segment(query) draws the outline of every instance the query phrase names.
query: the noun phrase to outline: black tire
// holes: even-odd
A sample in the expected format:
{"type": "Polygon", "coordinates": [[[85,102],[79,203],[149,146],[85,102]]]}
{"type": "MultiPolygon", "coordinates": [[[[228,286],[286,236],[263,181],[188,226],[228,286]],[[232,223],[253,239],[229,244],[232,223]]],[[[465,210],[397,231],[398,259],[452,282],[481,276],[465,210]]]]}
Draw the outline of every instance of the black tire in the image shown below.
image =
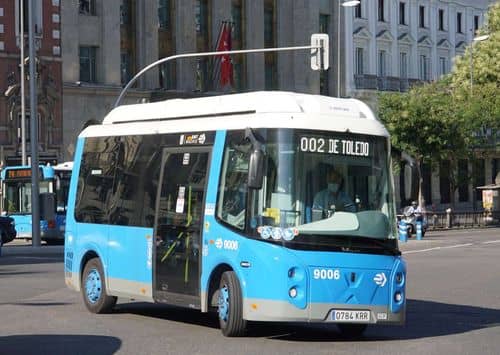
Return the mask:
{"type": "Polygon", "coordinates": [[[354,324],[350,323],[348,324],[337,324],[338,327],[343,337],[349,338],[353,338],[361,336],[365,331],[367,328],[367,324],[354,324]]]}
{"type": "Polygon", "coordinates": [[[107,295],[103,268],[99,258],[92,258],[87,263],[84,268],[81,281],[81,289],[84,302],[85,305],[88,310],[93,313],[107,313],[111,312],[117,301],[117,297],[107,295]]]}
{"type": "Polygon", "coordinates": [[[222,334],[228,337],[236,337],[241,336],[245,333],[247,321],[243,319],[243,306],[242,295],[240,284],[236,274],[232,271],[227,271],[222,274],[220,282],[220,286],[218,291],[219,295],[218,309],[219,321],[222,334]]]}

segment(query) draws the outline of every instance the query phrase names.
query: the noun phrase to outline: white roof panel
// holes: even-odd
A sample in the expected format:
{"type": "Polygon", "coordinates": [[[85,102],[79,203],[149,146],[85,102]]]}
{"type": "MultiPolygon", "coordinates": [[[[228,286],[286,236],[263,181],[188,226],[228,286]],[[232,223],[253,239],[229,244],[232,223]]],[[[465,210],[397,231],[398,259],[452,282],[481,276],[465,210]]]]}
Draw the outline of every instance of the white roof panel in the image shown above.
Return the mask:
{"type": "Polygon", "coordinates": [[[119,106],[111,111],[104,119],[102,125],[88,127],[81,136],[96,136],[138,134],[149,134],[211,131],[220,129],[267,128],[290,128],[337,131],[388,136],[386,129],[375,117],[367,105],[356,99],[343,99],[314,95],[285,92],[273,91],[269,92],[257,92],[190,99],[175,99],[152,103],[119,106]]]}

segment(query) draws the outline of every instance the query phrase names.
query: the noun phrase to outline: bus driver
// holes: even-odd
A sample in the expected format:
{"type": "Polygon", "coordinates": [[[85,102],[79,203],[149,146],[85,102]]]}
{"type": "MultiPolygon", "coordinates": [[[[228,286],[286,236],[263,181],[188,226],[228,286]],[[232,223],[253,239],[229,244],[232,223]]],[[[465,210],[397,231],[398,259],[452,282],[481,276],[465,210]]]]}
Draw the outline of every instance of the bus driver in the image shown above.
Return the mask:
{"type": "Polygon", "coordinates": [[[313,212],[316,210],[321,210],[324,218],[329,217],[336,211],[357,212],[354,203],[343,189],[344,184],[342,175],[331,166],[327,171],[326,177],[327,183],[327,188],[320,191],[316,194],[313,203],[313,212]]]}

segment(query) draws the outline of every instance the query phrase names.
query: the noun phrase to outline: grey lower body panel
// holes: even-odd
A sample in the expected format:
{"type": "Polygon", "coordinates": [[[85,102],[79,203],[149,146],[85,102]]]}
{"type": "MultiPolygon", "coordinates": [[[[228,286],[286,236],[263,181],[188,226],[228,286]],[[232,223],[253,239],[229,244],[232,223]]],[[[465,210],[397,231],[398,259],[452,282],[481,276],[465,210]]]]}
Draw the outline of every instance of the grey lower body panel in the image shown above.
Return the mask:
{"type": "Polygon", "coordinates": [[[370,311],[370,318],[368,324],[387,324],[402,325],[405,321],[405,310],[403,307],[399,313],[391,313],[387,306],[360,305],[312,303],[307,306],[303,310],[285,301],[275,301],[259,299],[246,299],[244,302],[244,318],[251,321],[270,321],[315,322],[321,323],[328,322],[335,323],[331,317],[332,310],[359,310],[370,311]]]}

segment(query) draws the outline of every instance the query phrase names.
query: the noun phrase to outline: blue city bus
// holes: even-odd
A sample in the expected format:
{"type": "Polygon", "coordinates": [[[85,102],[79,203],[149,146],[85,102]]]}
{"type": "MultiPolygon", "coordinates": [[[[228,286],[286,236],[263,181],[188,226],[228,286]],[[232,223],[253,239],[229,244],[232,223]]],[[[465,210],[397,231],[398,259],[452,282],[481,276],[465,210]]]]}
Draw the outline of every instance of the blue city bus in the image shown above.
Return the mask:
{"type": "MultiPolygon", "coordinates": [[[[3,195],[1,210],[3,214],[12,217],[15,222],[15,226],[17,233],[16,238],[30,240],[32,236],[32,173],[31,166],[7,166],[2,169],[1,174],[1,179],[3,195]]],[[[62,243],[65,235],[61,233],[56,223],[55,210],[53,212],[55,188],[54,184],[55,178],[55,172],[53,167],[49,165],[39,165],[39,171],[40,213],[40,238],[49,244],[62,243]]]]}
{"type": "Polygon", "coordinates": [[[306,322],[337,325],[341,332],[351,336],[362,334],[368,325],[404,324],[406,304],[406,265],[398,248],[395,207],[388,132],[368,107],[360,101],[286,92],[254,92],[192,99],[179,99],[117,107],[106,116],[101,125],[87,127],[78,137],[69,194],[65,240],[65,281],[68,287],[81,292],[85,306],[93,313],[110,312],[120,297],[217,312],[222,333],[226,336],[243,335],[248,321],[306,322]],[[335,201],[322,206],[317,201],[335,197],[335,201]],[[335,184],[327,181],[334,171],[338,179],[335,184]]]}

